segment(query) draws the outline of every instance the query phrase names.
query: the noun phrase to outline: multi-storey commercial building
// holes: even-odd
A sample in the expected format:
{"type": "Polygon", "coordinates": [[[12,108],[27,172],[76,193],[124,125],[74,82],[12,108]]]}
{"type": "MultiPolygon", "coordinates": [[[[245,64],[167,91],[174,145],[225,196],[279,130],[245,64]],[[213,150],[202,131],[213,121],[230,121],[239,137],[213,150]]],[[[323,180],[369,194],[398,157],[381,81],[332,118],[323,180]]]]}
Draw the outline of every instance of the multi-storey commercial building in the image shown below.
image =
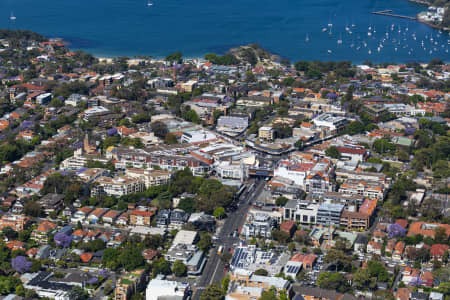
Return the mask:
{"type": "Polygon", "coordinates": [[[284,207],[284,214],[283,216],[285,220],[290,220],[298,222],[304,225],[312,225],[316,224],[317,218],[317,213],[320,206],[319,204],[312,203],[304,201],[298,200],[290,200],[284,207]]]}
{"type": "Polygon", "coordinates": [[[317,214],[317,224],[327,226],[339,226],[342,212],[345,206],[341,204],[329,203],[322,203],[319,208],[317,214]]]}

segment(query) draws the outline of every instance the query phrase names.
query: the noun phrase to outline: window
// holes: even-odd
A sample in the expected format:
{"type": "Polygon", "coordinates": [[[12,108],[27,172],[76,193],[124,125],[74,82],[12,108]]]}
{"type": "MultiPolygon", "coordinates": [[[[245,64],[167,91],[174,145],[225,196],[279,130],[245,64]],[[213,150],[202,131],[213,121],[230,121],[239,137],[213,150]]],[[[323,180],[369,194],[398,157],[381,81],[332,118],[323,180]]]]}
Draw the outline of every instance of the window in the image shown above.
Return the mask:
{"type": "Polygon", "coordinates": [[[308,216],[307,215],[303,215],[303,222],[308,222],[308,216]]]}
{"type": "Polygon", "coordinates": [[[318,181],[314,181],[313,184],[313,189],[321,189],[322,187],[321,183],[320,181],[316,182],[318,181]]]}
{"type": "Polygon", "coordinates": [[[310,221],[311,223],[315,223],[315,217],[314,216],[310,216],[310,221]]]}
{"type": "Polygon", "coordinates": [[[285,218],[288,219],[290,218],[290,210],[289,209],[285,209],[285,218]]]}

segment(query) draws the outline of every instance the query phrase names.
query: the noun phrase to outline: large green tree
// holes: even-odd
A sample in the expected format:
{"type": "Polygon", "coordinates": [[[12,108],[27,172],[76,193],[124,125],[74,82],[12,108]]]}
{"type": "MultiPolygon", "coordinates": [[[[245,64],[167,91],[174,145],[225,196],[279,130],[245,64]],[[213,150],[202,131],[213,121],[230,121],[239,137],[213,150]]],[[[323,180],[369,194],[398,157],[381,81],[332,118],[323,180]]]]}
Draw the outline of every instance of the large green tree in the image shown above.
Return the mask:
{"type": "Polygon", "coordinates": [[[326,149],[325,154],[330,157],[332,158],[336,158],[336,159],[340,158],[341,155],[336,146],[330,146],[330,147],[326,149]]]}
{"type": "Polygon", "coordinates": [[[350,291],[350,286],[348,282],[348,281],[343,274],[339,273],[322,272],[319,276],[317,280],[317,284],[320,288],[334,290],[343,293],[350,291]]]}
{"type": "Polygon", "coordinates": [[[172,272],[177,276],[180,277],[185,275],[187,271],[187,267],[186,266],[182,261],[178,260],[176,260],[173,264],[172,268],[172,272]]]}
{"type": "Polygon", "coordinates": [[[200,296],[200,300],[224,300],[225,298],[225,294],[222,288],[215,284],[213,284],[208,286],[207,285],[206,289],[202,292],[200,296]]]}

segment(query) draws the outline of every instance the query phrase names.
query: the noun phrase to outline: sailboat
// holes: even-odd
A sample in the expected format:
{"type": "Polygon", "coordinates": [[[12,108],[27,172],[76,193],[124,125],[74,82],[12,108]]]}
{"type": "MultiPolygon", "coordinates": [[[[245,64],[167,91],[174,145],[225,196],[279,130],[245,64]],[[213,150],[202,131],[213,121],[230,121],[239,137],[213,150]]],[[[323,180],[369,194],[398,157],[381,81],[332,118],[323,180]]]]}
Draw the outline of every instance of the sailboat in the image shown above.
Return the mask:
{"type": "Polygon", "coordinates": [[[14,12],[11,12],[10,19],[11,20],[13,21],[17,19],[16,18],[13,13],[14,12]]]}
{"type": "Polygon", "coordinates": [[[148,5],[149,7],[154,5],[153,4],[151,1],[148,1],[147,3],[147,7],[148,5]]]}
{"type": "Polygon", "coordinates": [[[339,39],[337,40],[337,44],[340,44],[338,45],[342,44],[342,34],[341,34],[339,39]]]}
{"type": "Polygon", "coordinates": [[[310,39],[309,38],[308,34],[306,34],[305,42],[309,42],[310,39]]]}

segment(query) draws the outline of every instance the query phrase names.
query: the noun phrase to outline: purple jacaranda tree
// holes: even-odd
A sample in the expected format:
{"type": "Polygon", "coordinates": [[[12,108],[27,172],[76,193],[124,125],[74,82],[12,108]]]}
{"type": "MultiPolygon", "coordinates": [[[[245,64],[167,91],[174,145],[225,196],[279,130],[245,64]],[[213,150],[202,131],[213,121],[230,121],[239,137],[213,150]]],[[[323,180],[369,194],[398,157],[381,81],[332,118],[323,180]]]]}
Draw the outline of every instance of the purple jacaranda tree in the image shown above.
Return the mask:
{"type": "Polygon", "coordinates": [[[20,273],[24,273],[29,271],[31,269],[32,263],[32,262],[27,261],[25,257],[23,256],[18,256],[15,258],[13,258],[11,262],[13,269],[20,273]]]}
{"type": "Polygon", "coordinates": [[[101,269],[103,270],[100,270],[98,274],[100,275],[98,276],[106,277],[108,275],[108,271],[105,269],[101,269]]]}
{"type": "Polygon", "coordinates": [[[23,121],[21,125],[21,129],[29,129],[33,127],[34,126],[34,122],[33,121],[29,121],[25,120],[26,121],[23,121]]]}
{"type": "Polygon", "coordinates": [[[98,278],[97,277],[93,277],[91,278],[86,282],[89,284],[94,284],[98,283],[98,278]]]}
{"type": "Polygon", "coordinates": [[[57,233],[56,235],[55,233],[54,240],[56,245],[59,246],[66,248],[69,247],[72,241],[72,236],[67,235],[63,233],[57,233]]]}
{"type": "Polygon", "coordinates": [[[336,100],[338,96],[337,95],[336,93],[332,92],[331,92],[327,94],[327,98],[330,100],[336,100]]]}
{"type": "Polygon", "coordinates": [[[421,280],[420,275],[415,276],[417,277],[412,278],[410,282],[409,281],[409,285],[414,286],[421,286],[422,284],[422,278],[421,280]]]}
{"type": "Polygon", "coordinates": [[[111,128],[107,130],[108,137],[109,136],[116,136],[117,134],[117,129],[115,128],[111,128]]]}
{"type": "Polygon", "coordinates": [[[405,130],[405,134],[407,135],[411,135],[415,133],[416,129],[413,127],[407,127],[405,130]]]}
{"type": "Polygon", "coordinates": [[[390,224],[387,229],[388,234],[389,238],[394,238],[401,237],[405,236],[406,232],[406,231],[403,227],[398,224],[390,224]]]}

